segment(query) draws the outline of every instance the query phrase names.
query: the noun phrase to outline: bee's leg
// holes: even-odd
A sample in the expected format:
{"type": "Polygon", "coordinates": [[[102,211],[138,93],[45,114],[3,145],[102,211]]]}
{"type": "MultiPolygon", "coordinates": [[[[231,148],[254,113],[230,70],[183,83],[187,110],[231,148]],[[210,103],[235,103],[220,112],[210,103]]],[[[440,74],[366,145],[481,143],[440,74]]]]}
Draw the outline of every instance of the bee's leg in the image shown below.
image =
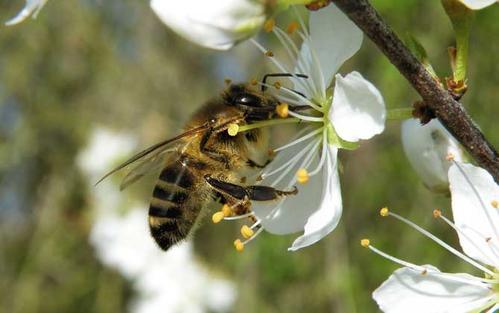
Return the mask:
{"type": "Polygon", "coordinates": [[[201,153],[202,153],[213,159],[222,163],[226,165],[226,168],[228,165],[228,158],[225,154],[217,152],[207,147],[207,143],[209,139],[214,132],[214,130],[212,129],[208,129],[203,135],[200,142],[200,149],[201,153]]]}
{"type": "Polygon", "coordinates": [[[278,190],[272,187],[255,185],[251,186],[242,186],[227,182],[226,182],[213,178],[209,175],[205,175],[204,177],[208,184],[220,193],[229,195],[236,199],[243,200],[246,198],[249,200],[260,201],[265,201],[274,200],[280,197],[284,196],[297,194],[298,191],[296,187],[290,191],[286,191],[278,190]]]}
{"type": "Polygon", "coordinates": [[[247,165],[254,168],[261,168],[261,169],[266,167],[272,160],[270,159],[268,160],[262,165],[250,159],[247,160],[247,165]]]}

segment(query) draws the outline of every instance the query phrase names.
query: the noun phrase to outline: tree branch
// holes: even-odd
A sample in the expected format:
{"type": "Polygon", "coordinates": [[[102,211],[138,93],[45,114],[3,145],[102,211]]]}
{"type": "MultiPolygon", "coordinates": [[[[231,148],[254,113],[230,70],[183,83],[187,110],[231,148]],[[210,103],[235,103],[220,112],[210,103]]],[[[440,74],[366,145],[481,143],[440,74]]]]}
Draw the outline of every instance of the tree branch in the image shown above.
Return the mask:
{"type": "Polygon", "coordinates": [[[370,4],[368,0],[334,0],[333,2],[369,37],[405,77],[421,96],[427,106],[432,109],[437,117],[449,131],[467,150],[480,165],[491,173],[495,180],[499,184],[499,161],[498,154],[494,148],[486,139],[459,102],[457,101],[433,79],[423,66],[402,42],[390,27],[386,24],[378,13],[370,4]]]}

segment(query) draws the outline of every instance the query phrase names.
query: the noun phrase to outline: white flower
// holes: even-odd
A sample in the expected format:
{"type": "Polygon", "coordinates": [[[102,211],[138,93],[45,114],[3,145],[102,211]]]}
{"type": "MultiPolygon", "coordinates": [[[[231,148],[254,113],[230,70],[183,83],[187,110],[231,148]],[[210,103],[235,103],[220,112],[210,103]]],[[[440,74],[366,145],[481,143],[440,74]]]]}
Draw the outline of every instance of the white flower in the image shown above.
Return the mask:
{"type": "Polygon", "coordinates": [[[410,119],[403,122],[401,126],[401,137],[404,151],[412,166],[424,183],[430,190],[437,191],[448,191],[448,170],[451,164],[446,158],[450,154],[454,155],[455,160],[462,162],[464,158],[463,151],[459,144],[437,119],[433,119],[427,125],[421,125],[418,119],[410,119]]]}
{"type": "Polygon", "coordinates": [[[462,3],[471,9],[476,10],[482,9],[493,4],[499,2],[496,0],[460,0],[462,3]]]}
{"type": "MultiPolygon", "coordinates": [[[[134,287],[138,293],[138,297],[131,303],[131,311],[135,313],[167,313],[202,312],[206,311],[215,312],[224,312],[229,311],[236,297],[236,289],[231,282],[214,276],[205,269],[194,257],[191,243],[185,242],[172,248],[166,253],[157,248],[149,234],[146,211],[134,207],[122,216],[115,213],[114,216],[98,216],[90,234],[90,241],[95,248],[99,259],[106,265],[115,268],[126,277],[134,282],[134,287]]],[[[107,208],[116,212],[117,208],[107,208]]]]}
{"type": "MultiPolygon", "coordinates": [[[[303,25],[298,32],[303,41],[300,51],[289,34],[277,27],[273,27],[273,32],[283,45],[294,64],[290,67],[286,67],[268,50],[255,41],[256,46],[277,66],[279,72],[304,74],[309,78],[291,77],[294,88],[288,88],[281,85],[264,85],[272,89],[276,98],[289,106],[288,114],[303,128],[296,140],[274,150],[279,153],[260,175],[264,179],[259,183],[283,190],[290,190],[297,182],[305,183],[299,186],[297,195],[284,196],[278,203],[272,202],[264,204],[253,201],[252,205],[257,221],[251,228],[264,229],[275,234],[285,234],[304,231],[303,235],[295,240],[289,250],[294,251],[317,242],[336,228],[342,213],[342,202],[339,178],[337,157],[338,149],[356,147],[359,139],[369,139],[384,130],[385,116],[385,105],[380,92],[357,72],[350,73],[345,76],[336,73],[341,65],[360,48],[362,41],[362,33],[334,4],[310,15],[310,33],[303,25]],[[293,113],[292,106],[306,106],[307,110],[293,113]],[[330,86],[334,79],[334,87],[330,86]]],[[[296,23],[287,28],[290,32],[298,27],[296,23]]],[[[236,248],[242,248],[241,241],[236,241],[236,248]]],[[[289,118],[275,121],[289,122],[289,118]]]]}
{"type": "Polygon", "coordinates": [[[254,0],[219,0],[215,1],[197,0],[184,1],[180,0],[151,0],[150,5],[153,10],[167,26],[187,39],[193,42],[203,46],[215,49],[225,50],[230,48],[238,42],[248,38],[255,34],[262,26],[266,19],[266,8],[264,1],[254,0]]]}
{"type": "Polygon", "coordinates": [[[4,24],[8,26],[9,26],[17,24],[23,21],[28,17],[31,16],[35,19],[39,12],[46,3],[49,0],[26,0],[26,3],[24,8],[13,18],[9,20],[4,24]]]}
{"type": "Polygon", "coordinates": [[[499,214],[498,209],[499,187],[488,172],[475,166],[454,161],[449,170],[449,178],[452,197],[452,208],[454,219],[454,224],[438,210],[434,210],[434,216],[441,219],[450,226],[456,230],[464,253],[453,248],[422,228],[394,213],[389,212],[386,208],[381,211],[382,216],[392,216],[413,227],[477,269],[484,273],[485,277],[479,277],[461,273],[445,273],[430,265],[415,265],[390,256],[370,245],[367,239],[363,240],[362,244],[374,251],[404,266],[396,271],[373,293],[373,297],[383,312],[392,313],[405,312],[445,313],[496,312],[499,308],[499,214]]]}

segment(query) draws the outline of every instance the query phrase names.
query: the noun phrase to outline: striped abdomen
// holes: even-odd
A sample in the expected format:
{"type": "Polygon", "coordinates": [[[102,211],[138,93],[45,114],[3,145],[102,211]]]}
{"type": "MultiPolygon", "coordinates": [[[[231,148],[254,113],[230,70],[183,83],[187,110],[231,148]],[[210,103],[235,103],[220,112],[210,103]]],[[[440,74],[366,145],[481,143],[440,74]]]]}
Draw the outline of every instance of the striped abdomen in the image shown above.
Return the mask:
{"type": "Polygon", "coordinates": [[[203,204],[192,200],[192,193],[196,185],[199,185],[196,177],[192,172],[193,169],[189,167],[189,163],[184,160],[179,159],[165,166],[161,173],[154,189],[149,211],[149,222],[151,233],[158,244],[163,250],[168,250],[171,246],[184,239],[189,233],[194,224],[203,204]]]}

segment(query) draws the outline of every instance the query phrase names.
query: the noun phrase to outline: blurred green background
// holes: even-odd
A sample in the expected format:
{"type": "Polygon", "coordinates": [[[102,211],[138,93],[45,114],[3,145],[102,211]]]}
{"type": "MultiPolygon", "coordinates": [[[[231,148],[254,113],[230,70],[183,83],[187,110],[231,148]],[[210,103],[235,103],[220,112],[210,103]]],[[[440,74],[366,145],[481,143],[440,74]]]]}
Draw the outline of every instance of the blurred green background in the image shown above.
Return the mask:
{"type": "MultiPolygon", "coordinates": [[[[257,77],[266,71],[264,59],[251,44],[245,43],[230,52],[214,52],[196,46],[178,37],[161,24],[145,1],[117,0],[83,0],[79,1],[49,1],[36,20],[29,19],[16,27],[0,27],[0,312],[24,313],[39,312],[125,312],[134,293],[131,283],[116,271],[101,264],[87,238],[94,219],[90,199],[96,188],[90,187],[75,160],[97,126],[134,134],[139,140],[137,150],[175,134],[192,112],[221,89],[225,77],[241,80],[257,77]]],[[[449,213],[450,203],[448,197],[433,194],[424,187],[404,156],[400,142],[399,122],[389,121],[385,132],[354,151],[341,152],[344,213],[340,227],[319,243],[295,253],[286,250],[297,235],[281,236],[263,234],[241,253],[235,252],[232,244],[241,225],[234,223],[213,224],[205,222],[194,239],[196,255],[208,267],[234,281],[238,294],[232,312],[378,312],[370,294],[397,266],[362,248],[358,240],[367,236],[378,247],[401,258],[420,264],[433,264],[446,271],[473,271],[453,256],[411,229],[393,220],[381,220],[377,209],[386,205],[457,246],[457,238],[450,229],[432,218],[431,211],[438,207],[449,213]]],[[[499,7],[478,11],[472,35],[470,54],[469,91],[462,100],[472,116],[492,143],[498,148],[499,84],[499,7]]],[[[451,27],[438,1],[404,0],[372,0],[373,4],[400,35],[410,32],[424,44],[439,76],[450,75],[446,48],[454,43],[451,27]]],[[[361,72],[381,90],[389,107],[410,106],[418,97],[408,84],[366,38],[360,52],[342,68],[342,73],[355,69],[361,72]]],[[[126,199],[134,198],[146,203],[154,183],[154,175],[121,194],[126,199]]],[[[24,5],[24,1],[0,0],[0,21],[6,21],[24,5]]],[[[279,16],[285,23],[290,18],[279,16]]]]}

